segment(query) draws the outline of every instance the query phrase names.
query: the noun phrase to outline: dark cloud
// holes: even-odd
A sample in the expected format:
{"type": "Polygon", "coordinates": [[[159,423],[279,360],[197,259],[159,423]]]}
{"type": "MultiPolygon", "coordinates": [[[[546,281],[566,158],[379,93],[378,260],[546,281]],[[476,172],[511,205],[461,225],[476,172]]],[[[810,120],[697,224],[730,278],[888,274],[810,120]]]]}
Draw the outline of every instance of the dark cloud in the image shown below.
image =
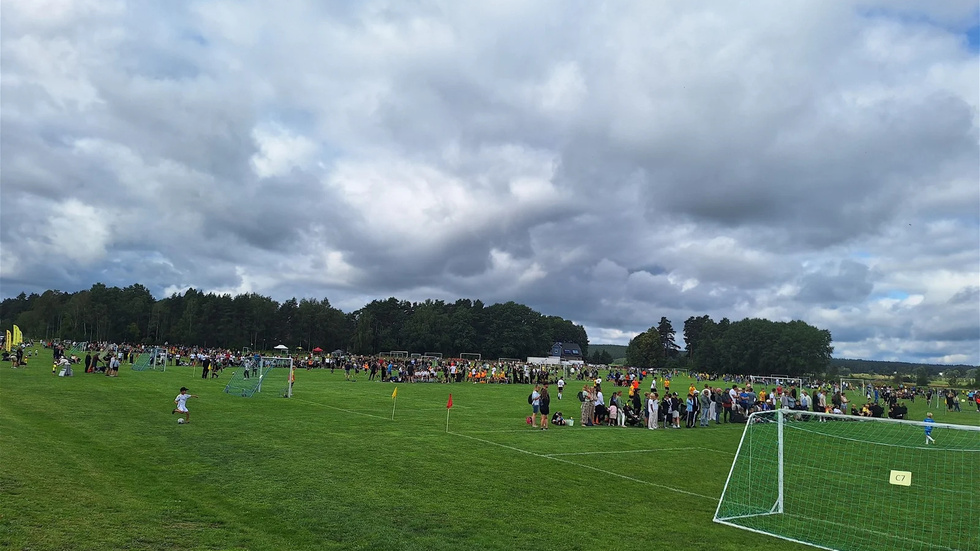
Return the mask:
{"type": "Polygon", "coordinates": [[[585,324],[594,342],[623,342],[667,315],[679,333],[687,317],[802,319],[833,331],[838,355],[979,363],[980,299],[980,153],[977,149],[980,68],[961,31],[976,26],[976,2],[911,3],[875,2],[711,4],[627,2],[610,11],[598,3],[491,3],[463,8],[454,3],[186,3],[126,6],[75,0],[52,12],[30,2],[4,6],[0,42],[0,292],[85,289],[97,281],[112,285],[146,284],[158,297],[190,287],[221,292],[257,292],[278,298],[313,296],[352,310],[376,298],[514,301],[585,324]]]}

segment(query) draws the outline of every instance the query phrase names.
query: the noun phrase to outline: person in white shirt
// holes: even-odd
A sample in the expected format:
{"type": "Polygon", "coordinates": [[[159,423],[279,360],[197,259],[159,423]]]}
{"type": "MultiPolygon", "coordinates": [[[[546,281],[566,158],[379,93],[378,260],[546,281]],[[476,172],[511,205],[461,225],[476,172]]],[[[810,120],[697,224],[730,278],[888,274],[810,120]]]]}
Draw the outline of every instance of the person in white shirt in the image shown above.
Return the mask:
{"type": "Polygon", "coordinates": [[[596,395],[595,402],[595,418],[592,423],[599,424],[602,422],[604,418],[606,413],[606,409],[604,403],[604,399],[603,395],[601,391],[597,385],[595,395],[596,395]]]}
{"type": "Polygon", "coordinates": [[[172,410],[172,414],[180,412],[185,416],[185,423],[189,423],[189,412],[187,408],[186,403],[189,398],[197,398],[197,395],[188,394],[188,389],[185,387],[181,387],[180,392],[175,399],[176,408],[172,410]]]}
{"type": "Polygon", "coordinates": [[[560,376],[556,384],[557,386],[557,396],[560,401],[562,399],[562,395],[563,389],[565,385],[565,381],[560,376]]]}
{"type": "Polygon", "coordinates": [[[647,420],[648,428],[655,431],[658,427],[659,403],[659,398],[658,393],[654,392],[646,395],[647,397],[647,420]]]}

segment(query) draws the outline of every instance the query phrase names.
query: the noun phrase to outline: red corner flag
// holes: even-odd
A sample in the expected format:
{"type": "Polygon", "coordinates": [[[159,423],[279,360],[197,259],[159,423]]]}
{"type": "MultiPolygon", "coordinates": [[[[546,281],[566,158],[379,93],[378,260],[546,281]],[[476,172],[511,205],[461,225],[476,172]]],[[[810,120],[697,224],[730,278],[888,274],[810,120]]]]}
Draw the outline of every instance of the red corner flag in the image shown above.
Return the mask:
{"type": "Polygon", "coordinates": [[[446,408],[448,409],[453,407],[453,403],[452,396],[450,393],[449,396],[446,408]]]}

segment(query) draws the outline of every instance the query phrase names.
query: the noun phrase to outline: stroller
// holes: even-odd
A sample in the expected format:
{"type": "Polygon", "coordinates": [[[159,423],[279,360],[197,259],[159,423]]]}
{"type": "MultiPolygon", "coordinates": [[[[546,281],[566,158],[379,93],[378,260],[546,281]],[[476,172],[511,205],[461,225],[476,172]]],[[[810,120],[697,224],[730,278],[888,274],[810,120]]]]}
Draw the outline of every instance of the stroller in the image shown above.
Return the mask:
{"type": "Polygon", "coordinates": [[[624,409],[626,426],[636,426],[641,427],[644,425],[644,421],[637,411],[631,405],[627,405],[624,409]]]}

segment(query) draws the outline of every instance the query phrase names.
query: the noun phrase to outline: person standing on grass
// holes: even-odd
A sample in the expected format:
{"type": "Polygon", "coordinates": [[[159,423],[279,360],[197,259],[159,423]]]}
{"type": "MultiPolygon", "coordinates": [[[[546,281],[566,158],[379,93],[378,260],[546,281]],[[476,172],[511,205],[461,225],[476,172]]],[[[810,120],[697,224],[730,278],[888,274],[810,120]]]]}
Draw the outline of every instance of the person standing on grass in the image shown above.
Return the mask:
{"type": "Polygon", "coordinates": [[[541,423],[541,430],[547,430],[548,428],[550,411],[550,396],[548,388],[548,384],[544,384],[540,390],[539,401],[539,410],[541,423]]]}
{"type": "Polygon", "coordinates": [[[536,419],[540,412],[540,387],[535,386],[531,393],[529,397],[529,402],[532,408],[531,422],[532,428],[537,428],[536,419]]]}
{"type": "Polygon", "coordinates": [[[698,399],[694,394],[688,394],[685,403],[686,408],[685,412],[686,426],[688,428],[694,428],[694,425],[696,417],[696,410],[698,399]]]}
{"type": "Polygon", "coordinates": [[[562,398],[563,391],[565,384],[564,378],[560,376],[556,384],[557,384],[557,396],[560,401],[562,398]]]}
{"type": "Polygon", "coordinates": [[[581,417],[580,422],[581,426],[591,426],[594,410],[594,397],[592,393],[592,388],[588,385],[584,385],[582,392],[583,399],[581,409],[581,417]]]}
{"type": "Polygon", "coordinates": [[[934,423],[933,414],[930,412],[928,412],[924,421],[926,424],[924,431],[925,431],[926,445],[935,443],[935,439],[931,435],[933,427],[932,424],[934,423]]]}
{"type": "Polygon", "coordinates": [[[706,386],[700,393],[698,397],[698,409],[700,420],[700,427],[708,427],[710,419],[710,405],[711,407],[710,391],[706,386]]]}
{"type": "Polygon", "coordinates": [[[658,428],[659,404],[659,395],[655,392],[646,394],[647,404],[646,403],[647,416],[647,421],[648,429],[655,430],[658,428]]]}
{"type": "Polygon", "coordinates": [[[182,413],[185,417],[185,423],[189,423],[189,412],[187,408],[186,403],[189,398],[197,398],[197,395],[188,394],[188,389],[185,387],[181,387],[180,392],[175,399],[176,408],[172,410],[172,414],[177,413],[182,413]]]}

